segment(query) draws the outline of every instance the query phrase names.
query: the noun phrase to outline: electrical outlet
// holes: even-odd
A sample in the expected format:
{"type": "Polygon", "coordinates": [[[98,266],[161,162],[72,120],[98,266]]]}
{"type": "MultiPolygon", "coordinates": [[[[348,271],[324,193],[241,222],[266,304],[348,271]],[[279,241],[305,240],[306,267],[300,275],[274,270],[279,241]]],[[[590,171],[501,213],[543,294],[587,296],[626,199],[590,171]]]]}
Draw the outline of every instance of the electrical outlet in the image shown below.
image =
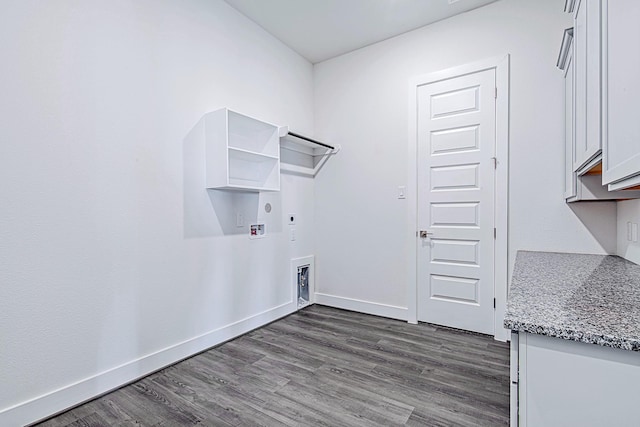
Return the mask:
{"type": "Polygon", "coordinates": [[[241,213],[237,213],[236,216],[236,227],[244,227],[244,215],[241,213]]]}
{"type": "Polygon", "coordinates": [[[266,236],[266,231],[265,224],[261,223],[259,224],[251,224],[250,227],[250,237],[251,239],[262,238],[266,236]]]}
{"type": "Polygon", "coordinates": [[[290,241],[295,241],[296,239],[296,230],[293,226],[291,229],[290,227],[290,241]]]}
{"type": "Polygon", "coordinates": [[[638,242],[638,223],[632,223],[632,242],[638,242]]]}
{"type": "Polygon", "coordinates": [[[632,224],[629,220],[629,222],[627,222],[627,239],[628,241],[632,241],[632,224]]]}

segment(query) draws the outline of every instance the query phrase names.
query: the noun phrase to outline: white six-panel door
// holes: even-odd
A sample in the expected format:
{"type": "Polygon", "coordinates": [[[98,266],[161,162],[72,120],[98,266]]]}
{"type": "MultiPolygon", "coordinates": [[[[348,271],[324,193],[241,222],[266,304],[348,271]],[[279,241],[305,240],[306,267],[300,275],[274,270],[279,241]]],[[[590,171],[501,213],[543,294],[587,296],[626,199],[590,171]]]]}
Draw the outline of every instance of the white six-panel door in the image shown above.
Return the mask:
{"type": "Polygon", "coordinates": [[[417,124],[418,162],[418,224],[420,231],[417,250],[418,260],[418,320],[494,335],[494,223],[496,120],[495,96],[496,84],[495,68],[478,72],[423,85],[418,88],[417,124]]]}

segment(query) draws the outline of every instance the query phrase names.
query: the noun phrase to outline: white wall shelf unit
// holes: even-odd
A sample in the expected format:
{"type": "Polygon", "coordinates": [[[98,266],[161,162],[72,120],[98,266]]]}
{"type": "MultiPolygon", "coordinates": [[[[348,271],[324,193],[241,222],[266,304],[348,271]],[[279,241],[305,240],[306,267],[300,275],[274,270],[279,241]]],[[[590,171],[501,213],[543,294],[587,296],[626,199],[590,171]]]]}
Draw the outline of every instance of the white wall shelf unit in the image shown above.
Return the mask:
{"type": "Polygon", "coordinates": [[[226,108],[222,108],[204,115],[204,129],[206,145],[206,188],[218,189],[253,191],[280,191],[279,127],[275,125],[235,112],[226,108]]]}
{"type": "Polygon", "coordinates": [[[281,172],[305,176],[315,177],[320,170],[331,156],[339,152],[341,146],[333,146],[289,131],[287,127],[282,127],[280,133],[281,137],[280,144],[281,172]]]}

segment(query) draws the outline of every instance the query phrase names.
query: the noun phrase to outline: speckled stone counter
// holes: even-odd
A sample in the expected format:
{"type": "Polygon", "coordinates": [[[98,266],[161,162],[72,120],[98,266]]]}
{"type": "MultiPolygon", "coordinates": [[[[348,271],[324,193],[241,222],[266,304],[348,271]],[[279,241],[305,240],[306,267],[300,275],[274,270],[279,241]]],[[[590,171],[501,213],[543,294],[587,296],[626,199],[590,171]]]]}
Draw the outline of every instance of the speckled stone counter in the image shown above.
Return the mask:
{"type": "Polygon", "coordinates": [[[635,351],[640,351],[640,266],[617,256],[611,256],[518,251],[507,303],[504,325],[508,329],[570,340],[635,351]]]}

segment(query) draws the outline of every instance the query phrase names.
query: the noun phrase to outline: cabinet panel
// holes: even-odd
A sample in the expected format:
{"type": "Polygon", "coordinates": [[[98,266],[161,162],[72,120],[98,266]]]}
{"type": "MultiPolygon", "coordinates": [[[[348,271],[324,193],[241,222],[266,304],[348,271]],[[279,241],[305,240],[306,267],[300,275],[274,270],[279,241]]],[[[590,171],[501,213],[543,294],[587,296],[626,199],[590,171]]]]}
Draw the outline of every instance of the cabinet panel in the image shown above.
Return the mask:
{"type": "Polygon", "coordinates": [[[587,72],[586,83],[586,145],[583,153],[583,162],[585,163],[601,153],[602,144],[601,137],[601,72],[600,68],[601,56],[601,0],[587,0],[587,9],[586,24],[587,28],[586,35],[587,54],[586,63],[587,72]]]}
{"type": "MultiPolygon", "coordinates": [[[[636,0],[603,0],[603,51],[602,56],[603,76],[604,117],[603,184],[617,183],[616,188],[626,187],[621,181],[640,174],[640,120],[638,114],[640,95],[640,84],[638,78],[640,74],[640,51],[637,46],[640,35],[640,27],[637,23],[640,19],[640,3],[636,0]]],[[[632,186],[633,178],[628,185],[632,186]]]]}
{"type": "Polygon", "coordinates": [[[520,390],[519,410],[519,425],[531,427],[570,426],[592,427],[601,426],[638,426],[637,418],[628,415],[630,408],[635,408],[640,400],[640,389],[636,386],[640,380],[640,359],[637,353],[632,351],[602,347],[594,344],[587,344],[534,334],[519,333],[519,357],[521,366],[518,386],[520,390]]]}
{"type": "Polygon", "coordinates": [[[573,84],[574,77],[573,50],[571,46],[571,32],[564,35],[569,45],[565,66],[564,73],[565,80],[564,85],[565,121],[565,199],[570,199],[576,197],[576,174],[573,166],[575,161],[574,156],[575,152],[574,147],[574,119],[573,114],[574,96],[573,84]]]}
{"type": "Polygon", "coordinates": [[[575,122],[575,146],[573,170],[578,172],[595,157],[601,154],[601,135],[600,131],[601,121],[600,70],[601,27],[600,0],[582,0],[576,2],[574,26],[574,42],[575,79],[574,83],[575,93],[574,116],[575,122]]]}
{"type": "Polygon", "coordinates": [[[586,29],[586,7],[584,6],[585,0],[578,1],[574,22],[573,53],[573,60],[575,65],[574,72],[574,133],[574,154],[573,152],[574,164],[572,170],[575,171],[581,166],[586,148],[586,79],[587,75],[586,64],[586,56],[587,50],[585,37],[586,29]]]}
{"type": "Polygon", "coordinates": [[[511,331],[510,352],[510,426],[514,427],[518,427],[518,380],[519,366],[518,343],[519,333],[511,331]]]}

